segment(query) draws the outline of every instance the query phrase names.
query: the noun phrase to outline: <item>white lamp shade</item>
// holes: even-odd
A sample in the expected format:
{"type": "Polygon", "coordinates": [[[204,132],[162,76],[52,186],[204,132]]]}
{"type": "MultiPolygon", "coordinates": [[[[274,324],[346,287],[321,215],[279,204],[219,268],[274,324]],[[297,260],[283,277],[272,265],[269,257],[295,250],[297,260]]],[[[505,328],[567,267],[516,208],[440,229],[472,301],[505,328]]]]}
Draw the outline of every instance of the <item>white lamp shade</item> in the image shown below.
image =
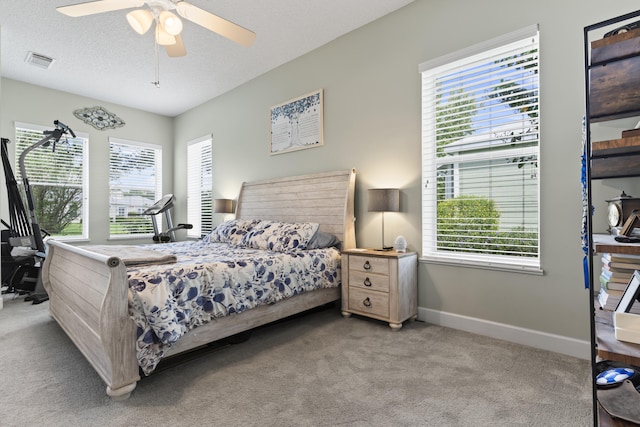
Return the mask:
{"type": "Polygon", "coordinates": [[[181,33],[183,26],[182,22],[178,16],[169,11],[162,11],[159,16],[159,21],[163,29],[170,35],[175,36],[181,33]]]}
{"type": "Polygon", "coordinates": [[[161,25],[156,25],[156,40],[159,45],[174,45],[176,42],[176,38],[172,35],[166,32],[161,25]]]}
{"type": "Polygon", "coordinates": [[[151,11],[144,9],[140,9],[128,12],[126,16],[129,24],[138,34],[143,35],[148,31],[152,24],[154,19],[151,11]]]}

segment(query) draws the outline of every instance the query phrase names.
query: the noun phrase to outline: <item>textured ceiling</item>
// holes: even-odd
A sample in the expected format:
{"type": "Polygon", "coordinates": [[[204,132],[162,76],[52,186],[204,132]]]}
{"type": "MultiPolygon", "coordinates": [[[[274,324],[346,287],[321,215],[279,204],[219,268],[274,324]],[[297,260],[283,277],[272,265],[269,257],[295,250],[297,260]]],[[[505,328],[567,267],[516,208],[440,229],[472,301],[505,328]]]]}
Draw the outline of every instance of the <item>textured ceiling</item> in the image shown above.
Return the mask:
{"type": "Polygon", "coordinates": [[[156,80],[156,51],[151,31],[142,37],[129,28],[124,10],[77,18],[70,18],[56,11],[56,7],[82,2],[77,0],[1,0],[0,5],[0,72],[3,77],[9,78],[169,116],[175,116],[331,41],[338,37],[412,2],[408,0],[191,0],[191,3],[251,30],[257,34],[256,42],[249,49],[186,21],[182,35],[187,52],[187,57],[169,58],[162,48],[158,53],[160,88],[151,83],[156,80]],[[29,51],[52,57],[56,60],[48,71],[28,64],[24,60],[29,51]]]}

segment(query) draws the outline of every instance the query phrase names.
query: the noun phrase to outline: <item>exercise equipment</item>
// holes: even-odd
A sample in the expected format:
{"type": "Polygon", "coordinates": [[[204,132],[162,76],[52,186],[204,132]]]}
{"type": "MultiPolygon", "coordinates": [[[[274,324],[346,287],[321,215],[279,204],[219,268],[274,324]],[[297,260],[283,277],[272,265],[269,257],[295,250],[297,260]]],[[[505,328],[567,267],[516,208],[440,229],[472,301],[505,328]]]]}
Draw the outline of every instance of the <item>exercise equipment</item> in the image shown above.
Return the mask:
{"type": "Polygon", "coordinates": [[[41,229],[35,214],[35,204],[26,170],[25,161],[27,155],[32,151],[43,146],[47,147],[51,145],[54,153],[57,144],[62,136],[68,134],[75,138],[74,132],[67,126],[55,119],[53,130],[43,132],[44,137],[21,152],[18,163],[22,179],[26,201],[26,208],[10,163],[7,146],[10,141],[6,138],[1,138],[1,154],[7,190],[9,213],[9,223],[2,220],[2,225],[7,229],[2,231],[2,286],[7,287],[7,291],[29,294],[25,300],[38,304],[49,299],[42,284],[41,275],[41,268],[46,255],[44,238],[49,235],[46,231],[41,229]],[[14,249],[19,249],[21,255],[14,255],[14,249]]]}
{"type": "Polygon", "coordinates": [[[174,204],[175,200],[175,196],[172,194],[165,195],[141,214],[151,216],[154,232],[153,240],[158,243],[175,242],[175,231],[182,229],[191,229],[194,227],[190,224],[183,224],[181,223],[174,227],[173,224],[170,211],[174,204]],[[157,218],[157,215],[164,213],[165,221],[167,225],[167,230],[163,232],[160,229],[157,218]]]}
{"type": "Polygon", "coordinates": [[[8,229],[1,230],[1,252],[2,288],[6,288],[2,293],[26,293],[33,292],[37,284],[37,279],[39,266],[36,265],[35,257],[29,254],[13,254],[12,247],[9,242],[11,232],[9,228],[9,224],[2,220],[2,224],[8,229]]]}

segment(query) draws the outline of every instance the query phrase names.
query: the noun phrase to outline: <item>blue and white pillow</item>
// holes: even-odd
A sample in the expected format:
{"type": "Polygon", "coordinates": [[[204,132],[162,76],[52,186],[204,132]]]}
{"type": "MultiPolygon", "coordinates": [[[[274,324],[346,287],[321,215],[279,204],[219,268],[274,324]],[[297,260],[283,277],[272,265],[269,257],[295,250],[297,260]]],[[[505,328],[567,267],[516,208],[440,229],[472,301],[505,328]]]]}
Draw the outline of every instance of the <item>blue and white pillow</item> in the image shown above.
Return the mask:
{"type": "Polygon", "coordinates": [[[232,219],[224,222],[215,227],[208,235],[203,238],[203,241],[207,243],[226,243],[238,246],[245,235],[255,226],[260,223],[260,220],[252,219],[232,219]]]}
{"type": "Polygon", "coordinates": [[[256,249],[269,250],[279,252],[288,252],[306,249],[309,242],[317,232],[319,225],[318,223],[287,223],[271,221],[261,221],[243,236],[240,244],[244,246],[256,249]]]}

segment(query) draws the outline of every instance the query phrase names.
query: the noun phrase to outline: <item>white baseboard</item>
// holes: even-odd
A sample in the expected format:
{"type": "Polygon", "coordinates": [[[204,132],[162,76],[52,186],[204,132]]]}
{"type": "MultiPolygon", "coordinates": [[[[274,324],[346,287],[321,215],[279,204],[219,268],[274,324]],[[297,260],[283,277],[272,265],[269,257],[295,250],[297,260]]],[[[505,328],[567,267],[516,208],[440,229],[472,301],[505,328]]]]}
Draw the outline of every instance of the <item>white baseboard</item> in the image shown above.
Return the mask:
{"type": "Polygon", "coordinates": [[[583,359],[589,360],[591,356],[590,343],[586,341],[514,326],[431,309],[418,307],[418,320],[437,325],[451,328],[486,336],[559,353],[583,359]]]}

